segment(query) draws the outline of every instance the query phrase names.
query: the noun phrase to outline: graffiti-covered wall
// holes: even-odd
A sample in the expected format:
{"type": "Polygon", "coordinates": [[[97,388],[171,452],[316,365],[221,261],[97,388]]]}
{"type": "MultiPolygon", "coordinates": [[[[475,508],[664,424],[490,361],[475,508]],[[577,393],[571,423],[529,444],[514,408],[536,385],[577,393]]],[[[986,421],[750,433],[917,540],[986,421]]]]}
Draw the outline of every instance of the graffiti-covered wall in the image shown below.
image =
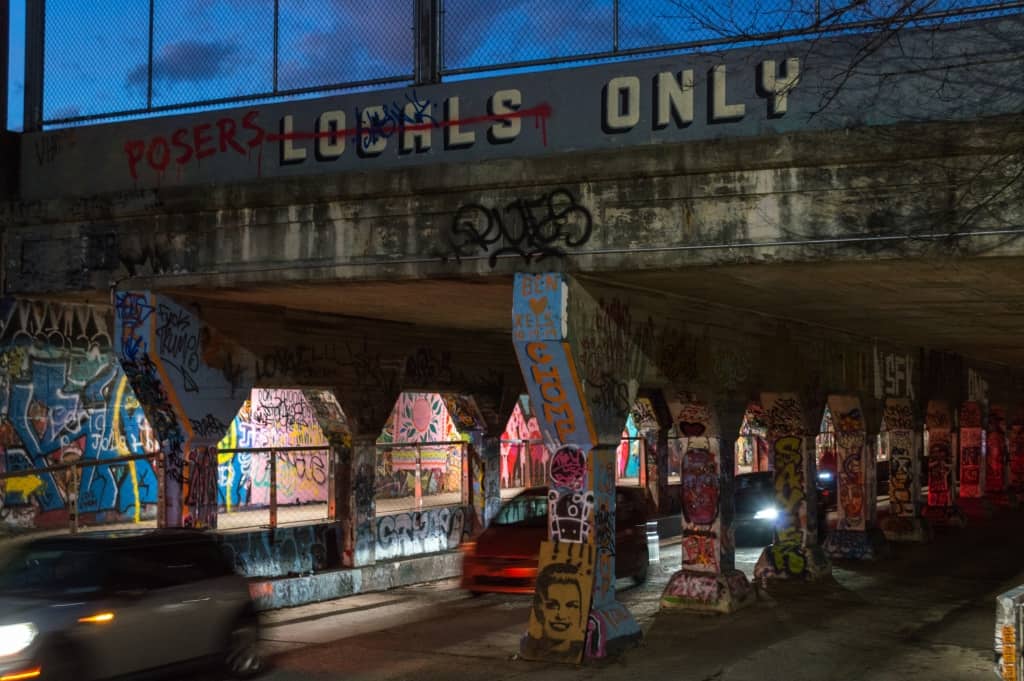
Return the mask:
{"type": "Polygon", "coordinates": [[[517,402],[501,437],[501,459],[500,484],[502,488],[513,488],[547,484],[547,469],[548,453],[536,417],[528,414],[528,398],[523,396],[517,402]]]}
{"type": "MultiPolygon", "coordinates": [[[[315,413],[300,389],[254,389],[228,428],[228,432],[218,445],[218,449],[239,450],[280,447],[316,447],[321,449],[306,451],[286,451],[277,453],[277,492],[279,505],[327,502],[328,487],[329,445],[318,423],[315,413]]],[[[270,453],[265,451],[229,451],[218,454],[218,503],[223,510],[230,511],[244,507],[259,508],[270,504],[270,453]]]]}
{"type": "MultiPolygon", "coordinates": [[[[102,465],[81,468],[78,498],[79,521],[82,525],[144,520],[154,517],[159,485],[153,466],[146,459],[118,463],[119,458],[159,451],[141,408],[112,351],[110,318],[102,311],[91,307],[8,299],[0,300],[0,472],[39,469],[64,463],[98,461],[111,461],[102,465]]],[[[74,486],[69,469],[46,473],[36,473],[0,480],[0,527],[34,528],[67,527],[69,522],[68,500],[74,486]]]]}

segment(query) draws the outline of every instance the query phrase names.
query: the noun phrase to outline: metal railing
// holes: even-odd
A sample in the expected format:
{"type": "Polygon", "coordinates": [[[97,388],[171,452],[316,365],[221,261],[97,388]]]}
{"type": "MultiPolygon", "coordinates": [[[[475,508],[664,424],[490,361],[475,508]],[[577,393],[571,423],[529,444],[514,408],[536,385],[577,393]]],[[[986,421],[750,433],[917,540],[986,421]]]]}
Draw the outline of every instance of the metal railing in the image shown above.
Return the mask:
{"type": "Polygon", "coordinates": [[[88,528],[118,529],[156,526],[158,507],[162,499],[162,460],[159,454],[141,454],[100,459],[80,460],[39,468],[2,471],[0,478],[0,535],[53,531],[75,533],[88,528]]]}
{"type": "Polygon", "coordinates": [[[720,46],[759,44],[858,31],[886,31],[1023,11],[1024,0],[910,0],[900,3],[865,2],[825,3],[821,0],[759,1],[709,4],[698,0],[524,0],[496,5],[475,0],[382,0],[369,7],[340,3],[322,4],[301,0],[250,0],[244,3],[181,3],[177,0],[122,0],[115,5],[77,0],[27,0],[25,20],[24,131],[151,115],[372,88],[393,84],[423,84],[485,72],[544,68],[573,63],[590,63],[670,52],[690,52],[720,46]],[[117,32],[103,32],[99,42],[82,25],[107,25],[116,20],[117,32]]]}
{"type": "Polygon", "coordinates": [[[322,446],[291,446],[283,447],[218,448],[218,529],[237,529],[259,527],[277,528],[283,525],[320,522],[331,519],[333,511],[330,495],[331,448],[322,446]]]}

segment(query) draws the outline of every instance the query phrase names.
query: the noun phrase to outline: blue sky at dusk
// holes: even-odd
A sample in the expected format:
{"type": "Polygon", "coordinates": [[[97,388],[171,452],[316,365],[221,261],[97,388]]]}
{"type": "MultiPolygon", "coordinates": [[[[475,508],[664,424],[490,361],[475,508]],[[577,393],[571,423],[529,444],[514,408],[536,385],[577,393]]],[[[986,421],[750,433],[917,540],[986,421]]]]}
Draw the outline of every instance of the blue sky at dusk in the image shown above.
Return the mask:
{"type": "MultiPolygon", "coordinates": [[[[273,0],[154,0],[153,106],[160,107],[216,98],[253,96],[271,92],[273,85],[273,0]]],[[[149,0],[47,0],[44,117],[48,120],[146,108],[147,102],[149,0]]],[[[280,0],[278,90],[314,88],[341,83],[392,78],[410,78],[413,71],[413,0],[376,0],[372,4],[350,0],[280,0]]],[[[484,65],[612,51],[614,0],[445,0],[443,58],[446,69],[463,69],[484,65]]],[[[713,38],[716,32],[701,24],[751,33],[791,27],[808,19],[802,8],[814,6],[812,0],[727,0],[718,4],[699,0],[619,0],[619,48],[628,49],[713,38]],[[688,3],[700,10],[685,11],[688,3]]],[[[11,42],[8,128],[21,129],[24,73],[24,0],[11,0],[11,42]]],[[[938,0],[943,7],[980,4],[980,0],[938,0]]]]}

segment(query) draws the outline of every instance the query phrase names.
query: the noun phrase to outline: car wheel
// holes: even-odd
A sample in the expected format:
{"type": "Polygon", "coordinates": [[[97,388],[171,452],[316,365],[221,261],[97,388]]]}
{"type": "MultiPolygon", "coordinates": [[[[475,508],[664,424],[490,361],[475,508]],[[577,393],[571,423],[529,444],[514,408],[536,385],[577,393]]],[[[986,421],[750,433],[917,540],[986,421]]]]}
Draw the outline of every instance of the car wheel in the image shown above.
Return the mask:
{"type": "Polygon", "coordinates": [[[52,644],[44,647],[39,657],[41,673],[38,677],[39,681],[74,681],[78,679],[87,679],[91,678],[82,658],[76,648],[66,644],[52,644]]]}
{"type": "Polygon", "coordinates": [[[259,648],[259,629],[257,619],[253,614],[239,618],[229,634],[224,663],[228,673],[232,678],[241,679],[252,678],[264,670],[264,663],[259,648]]]}
{"type": "Polygon", "coordinates": [[[632,577],[634,584],[638,585],[638,586],[643,584],[646,582],[648,575],[648,567],[649,561],[644,561],[639,571],[635,574],[632,577]]]}

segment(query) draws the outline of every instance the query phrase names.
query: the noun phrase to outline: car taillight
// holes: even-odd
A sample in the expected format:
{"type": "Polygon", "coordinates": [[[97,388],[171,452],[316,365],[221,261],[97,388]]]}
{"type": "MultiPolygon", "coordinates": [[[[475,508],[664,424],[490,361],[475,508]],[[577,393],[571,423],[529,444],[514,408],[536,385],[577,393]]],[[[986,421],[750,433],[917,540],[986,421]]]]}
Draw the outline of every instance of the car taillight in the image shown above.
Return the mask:
{"type": "Polygon", "coordinates": [[[469,555],[474,555],[476,548],[476,542],[469,541],[461,544],[459,548],[462,552],[469,555]]]}

